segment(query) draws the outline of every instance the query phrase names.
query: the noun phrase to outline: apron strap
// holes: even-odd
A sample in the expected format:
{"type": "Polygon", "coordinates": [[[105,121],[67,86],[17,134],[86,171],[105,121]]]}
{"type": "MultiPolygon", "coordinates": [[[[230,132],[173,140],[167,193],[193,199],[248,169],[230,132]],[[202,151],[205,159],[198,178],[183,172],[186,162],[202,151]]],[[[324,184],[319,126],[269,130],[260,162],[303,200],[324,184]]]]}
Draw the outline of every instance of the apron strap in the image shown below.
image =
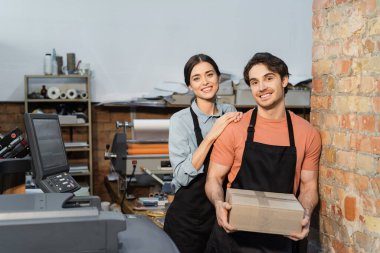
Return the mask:
{"type": "Polygon", "coordinates": [[[194,125],[194,129],[197,141],[198,146],[200,145],[203,140],[203,138],[199,124],[197,115],[195,113],[190,106],[190,110],[194,125]]]}
{"type": "MultiPolygon", "coordinates": [[[[294,134],[293,127],[291,119],[290,114],[287,110],[286,112],[287,120],[289,136],[290,146],[296,147],[295,146],[294,134]]],[[[295,195],[298,198],[300,194],[301,176],[299,179],[298,188],[295,195]]]]}
{"type": "Polygon", "coordinates": [[[293,127],[289,111],[287,110],[286,109],[287,124],[288,128],[289,138],[290,146],[295,147],[295,143],[294,136],[293,127]]]}
{"type": "Polygon", "coordinates": [[[257,108],[253,110],[249,125],[247,131],[247,137],[246,142],[253,142],[254,134],[255,129],[254,129],[257,117],[257,108]]]}

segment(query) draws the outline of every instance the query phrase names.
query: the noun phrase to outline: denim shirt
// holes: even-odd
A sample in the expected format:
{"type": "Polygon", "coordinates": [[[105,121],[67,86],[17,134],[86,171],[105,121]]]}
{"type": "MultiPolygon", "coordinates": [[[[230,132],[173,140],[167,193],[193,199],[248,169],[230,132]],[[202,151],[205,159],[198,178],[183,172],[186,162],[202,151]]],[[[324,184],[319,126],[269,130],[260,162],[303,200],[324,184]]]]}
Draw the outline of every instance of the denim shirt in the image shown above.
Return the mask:
{"type": "MultiPolygon", "coordinates": [[[[203,164],[199,170],[195,169],[192,164],[192,158],[193,154],[198,147],[195,133],[193,120],[191,115],[190,108],[186,108],[173,114],[170,120],[169,135],[169,156],[173,172],[172,188],[176,191],[183,186],[187,186],[198,174],[203,173],[203,164]]],[[[236,111],[235,107],[229,104],[216,104],[218,112],[214,115],[207,115],[200,110],[197,105],[195,100],[191,103],[191,107],[197,116],[201,131],[204,138],[211,129],[216,120],[226,112],[232,112],[236,111]]]]}

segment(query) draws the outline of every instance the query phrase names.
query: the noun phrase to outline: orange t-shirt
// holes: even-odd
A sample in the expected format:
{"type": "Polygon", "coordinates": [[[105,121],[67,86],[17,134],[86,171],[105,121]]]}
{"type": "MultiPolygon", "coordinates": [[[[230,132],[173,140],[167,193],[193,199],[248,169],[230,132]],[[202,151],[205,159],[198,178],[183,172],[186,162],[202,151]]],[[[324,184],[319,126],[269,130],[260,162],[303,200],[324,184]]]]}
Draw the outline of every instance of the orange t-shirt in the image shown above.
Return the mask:
{"type": "MultiPolygon", "coordinates": [[[[232,168],[228,174],[228,187],[230,187],[236,176],[241,166],[242,158],[243,153],[247,136],[247,130],[251,117],[253,108],[243,115],[243,117],[239,122],[229,124],[216,141],[214,145],[211,157],[211,161],[232,168]]],[[[318,170],[321,150],[321,139],[318,132],[309,122],[293,113],[294,112],[290,112],[293,127],[297,157],[295,178],[294,185],[294,193],[296,193],[299,185],[301,170],[318,170]]],[[[255,127],[254,141],[265,144],[281,146],[290,146],[286,117],[278,120],[266,119],[258,115],[255,127]]]]}

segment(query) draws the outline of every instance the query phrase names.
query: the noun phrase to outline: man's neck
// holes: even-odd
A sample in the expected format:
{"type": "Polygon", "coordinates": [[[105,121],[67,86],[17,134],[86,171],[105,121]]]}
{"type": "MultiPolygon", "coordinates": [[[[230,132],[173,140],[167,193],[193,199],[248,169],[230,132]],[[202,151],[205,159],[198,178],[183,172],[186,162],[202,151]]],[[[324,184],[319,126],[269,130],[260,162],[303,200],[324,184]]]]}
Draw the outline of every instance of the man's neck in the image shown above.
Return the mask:
{"type": "Polygon", "coordinates": [[[286,114],[285,104],[272,108],[268,109],[269,108],[264,108],[259,106],[257,107],[258,111],[258,114],[262,117],[266,119],[274,119],[276,120],[284,118],[286,114]]]}

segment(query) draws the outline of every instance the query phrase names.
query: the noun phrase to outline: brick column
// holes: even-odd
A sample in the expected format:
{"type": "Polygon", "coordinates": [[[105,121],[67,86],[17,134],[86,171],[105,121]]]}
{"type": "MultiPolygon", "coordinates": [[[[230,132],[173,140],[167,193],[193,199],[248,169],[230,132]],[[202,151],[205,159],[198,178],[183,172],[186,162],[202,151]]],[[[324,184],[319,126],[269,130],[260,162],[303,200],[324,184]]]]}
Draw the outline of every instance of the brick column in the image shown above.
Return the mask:
{"type": "Polygon", "coordinates": [[[312,237],[310,248],[312,252],[319,250],[323,252],[380,252],[380,132],[380,1],[372,0],[363,1],[341,0],[313,0],[313,63],[312,67],[313,79],[313,88],[311,102],[311,121],[320,131],[322,137],[323,147],[320,168],[320,186],[319,237],[312,237]]]}

